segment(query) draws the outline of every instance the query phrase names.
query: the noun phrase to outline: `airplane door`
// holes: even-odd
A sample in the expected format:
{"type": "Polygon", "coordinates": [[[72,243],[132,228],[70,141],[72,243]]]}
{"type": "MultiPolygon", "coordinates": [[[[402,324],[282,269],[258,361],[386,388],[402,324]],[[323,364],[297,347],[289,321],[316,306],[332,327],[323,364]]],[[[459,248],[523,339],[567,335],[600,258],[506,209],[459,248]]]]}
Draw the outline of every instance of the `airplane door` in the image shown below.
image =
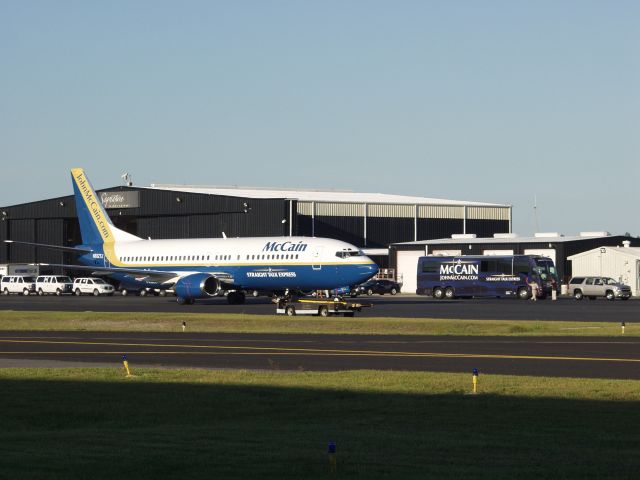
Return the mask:
{"type": "Polygon", "coordinates": [[[323,246],[316,246],[312,254],[312,268],[313,270],[318,271],[322,269],[321,259],[322,259],[323,246]]]}

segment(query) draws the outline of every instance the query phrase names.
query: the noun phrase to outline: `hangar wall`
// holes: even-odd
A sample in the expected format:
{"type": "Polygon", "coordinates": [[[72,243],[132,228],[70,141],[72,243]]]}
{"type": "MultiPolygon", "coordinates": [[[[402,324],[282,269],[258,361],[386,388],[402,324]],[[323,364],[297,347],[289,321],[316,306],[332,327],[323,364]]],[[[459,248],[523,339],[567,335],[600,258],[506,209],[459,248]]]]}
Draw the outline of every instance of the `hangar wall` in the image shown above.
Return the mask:
{"type": "MultiPolygon", "coordinates": [[[[106,208],[115,226],[143,238],[163,239],[188,237],[193,238],[221,237],[223,232],[229,237],[256,236],[280,236],[288,233],[288,227],[281,222],[290,207],[284,199],[255,199],[197,194],[130,187],[116,187],[97,191],[97,193],[138,192],[136,204],[106,208]]],[[[2,217],[0,221],[0,263],[71,263],[74,256],[57,250],[23,245],[3,243],[7,239],[64,246],[73,246],[82,243],[76,213],[74,197],[70,195],[25,204],[2,207],[2,217]]]]}
{"type": "Polygon", "coordinates": [[[298,235],[338,238],[359,246],[371,248],[386,248],[392,243],[441,238],[457,233],[473,233],[479,236],[492,235],[496,233],[509,233],[511,228],[511,207],[449,205],[381,204],[297,201],[298,235]]]}

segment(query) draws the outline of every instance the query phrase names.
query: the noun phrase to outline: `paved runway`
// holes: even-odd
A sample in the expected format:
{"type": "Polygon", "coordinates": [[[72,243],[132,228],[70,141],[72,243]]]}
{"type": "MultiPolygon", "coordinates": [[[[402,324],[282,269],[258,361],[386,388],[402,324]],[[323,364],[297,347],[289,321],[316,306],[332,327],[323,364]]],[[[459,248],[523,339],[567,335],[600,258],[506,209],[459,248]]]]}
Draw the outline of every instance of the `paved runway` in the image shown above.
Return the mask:
{"type": "Polygon", "coordinates": [[[545,376],[640,379],[640,338],[548,338],[385,336],[295,335],[153,333],[29,332],[0,332],[0,366],[6,366],[25,359],[78,362],[85,366],[90,363],[121,365],[122,355],[126,354],[131,367],[146,366],[330,371],[360,369],[424,371],[468,372],[477,367],[481,373],[545,376]]]}
{"type": "MultiPolygon", "coordinates": [[[[525,320],[540,320],[544,321],[563,320],[582,321],[631,322],[640,320],[640,301],[636,300],[611,302],[601,299],[593,301],[585,300],[579,302],[569,298],[563,298],[556,301],[547,300],[534,302],[514,299],[470,299],[449,301],[414,295],[384,296],[375,295],[370,297],[358,297],[360,301],[374,303],[374,307],[363,312],[360,316],[384,317],[486,319],[525,320]]],[[[199,300],[195,305],[181,306],[177,304],[174,297],[124,297],[117,295],[112,297],[38,296],[0,296],[0,310],[100,311],[105,312],[155,312],[238,313],[269,315],[275,313],[275,307],[266,297],[248,298],[245,305],[228,305],[225,298],[216,298],[209,300],[199,300]]]]}

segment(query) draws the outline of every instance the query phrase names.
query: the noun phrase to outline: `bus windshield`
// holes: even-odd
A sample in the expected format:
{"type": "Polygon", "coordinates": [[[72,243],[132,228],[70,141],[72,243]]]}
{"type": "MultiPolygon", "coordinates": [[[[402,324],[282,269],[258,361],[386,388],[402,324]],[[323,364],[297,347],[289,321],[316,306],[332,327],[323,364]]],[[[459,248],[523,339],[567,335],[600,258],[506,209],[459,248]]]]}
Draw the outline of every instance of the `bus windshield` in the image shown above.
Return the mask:
{"type": "Polygon", "coordinates": [[[545,281],[550,277],[557,282],[558,277],[557,276],[557,272],[555,266],[551,260],[547,259],[536,259],[536,270],[539,274],[542,280],[545,281]]]}

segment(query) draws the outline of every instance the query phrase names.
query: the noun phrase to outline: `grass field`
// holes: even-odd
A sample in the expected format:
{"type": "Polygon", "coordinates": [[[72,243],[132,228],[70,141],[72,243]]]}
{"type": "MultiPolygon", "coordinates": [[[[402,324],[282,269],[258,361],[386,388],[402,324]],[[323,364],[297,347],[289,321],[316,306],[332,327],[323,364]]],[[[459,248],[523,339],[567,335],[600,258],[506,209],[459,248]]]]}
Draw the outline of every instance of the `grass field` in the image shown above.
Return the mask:
{"type": "MultiPolygon", "coordinates": [[[[260,333],[366,334],[437,335],[558,336],[619,336],[622,332],[619,324],[605,322],[558,322],[530,321],[438,319],[420,318],[374,318],[361,316],[353,318],[312,318],[233,314],[114,313],[96,312],[32,312],[0,311],[0,331],[52,330],[57,331],[135,331],[162,332],[181,331],[182,321],[186,321],[189,332],[260,333]]],[[[627,324],[625,336],[640,336],[640,324],[627,324]]]]}
{"type": "MultiPolygon", "coordinates": [[[[0,479],[113,479],[117,478],[262,479],[352,478],[387,479],[461,478],[506,479],[574,478],[578,479],[637,478],[640,467],[640,381],[626,381],[481,375],[479,395],[471,395],[471,378],[469,374],[369,371],[324,373],[263,371],[144,370],[133,367],[135,378],[127,378],[117,369],[0,369],[0,479]],[[338,472],[330,475],[326,451],[329,440],[338,445],[338,472]]],[[[0,330],[122,331],[179,332],[184,320],[190,332],[210,332],[549,336],[620,335],[620,325],[607,323],[371,318],[366,317],[327,319],[215,314],[4,312],[0,312],[0,330]]],[[[640,328],[628,324],[625,335],[640,335],[640,328]]]]}
{"type": "Polygon", "coordinates": [[[526,479],[555,478],[638,478],[640,467],[638,426],[640,422],[640,382],[492,376],[480,376],[480,394],[470,396],[471,377],[463,374],[386,372],[293,373],[226,371],[134,370],[135,378],[124,378],[121,371],[108,369],[62,370],[13,369],[0,371],[0,478],[133,479],[185,478],[194,479],[233,478],[289,479],[342,477],[406,479],[443,478],[526,479]],[[328,474],[327,442],[336,441],[338,450],[338,473],[328,474]]]}

